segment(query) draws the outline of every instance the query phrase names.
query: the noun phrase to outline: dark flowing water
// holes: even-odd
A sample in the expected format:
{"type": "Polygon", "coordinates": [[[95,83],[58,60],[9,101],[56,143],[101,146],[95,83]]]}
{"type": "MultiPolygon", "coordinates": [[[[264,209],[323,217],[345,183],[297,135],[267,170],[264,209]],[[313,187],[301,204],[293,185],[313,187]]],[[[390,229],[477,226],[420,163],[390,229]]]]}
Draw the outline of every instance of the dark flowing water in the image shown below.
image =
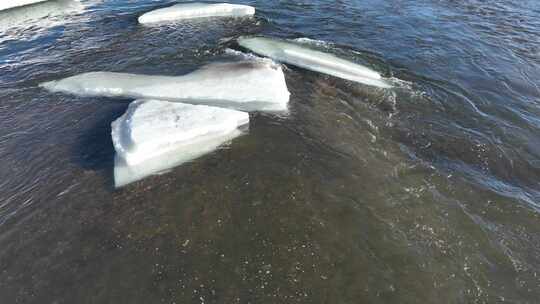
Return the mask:
{"type": "Polygon", "coordinates": [[[84,8],[66,0],[0,13],[0,303],[539,303],[540,289],[540,1],[485,0],[239,1],[258,7],[256,18],[200,20],[159,27],[139,27],[136,16],[171,1],[83,1],[84,8]],[[112,174],[114,152],[110,137],[110,123],[124,112],[130,101],[51,94],[37,87],[40,82],[98,70],[178,76],[209,62],[228,59],[232,38],[252,34],[295,39],[308,43],[370,66],[395,79],[397,89],[380,90],[292,67],[285,70],[291,98],[289,115],[252,113],[249,133],[232,141],[226,147],[166,173],[114,190],[112,174]]]}

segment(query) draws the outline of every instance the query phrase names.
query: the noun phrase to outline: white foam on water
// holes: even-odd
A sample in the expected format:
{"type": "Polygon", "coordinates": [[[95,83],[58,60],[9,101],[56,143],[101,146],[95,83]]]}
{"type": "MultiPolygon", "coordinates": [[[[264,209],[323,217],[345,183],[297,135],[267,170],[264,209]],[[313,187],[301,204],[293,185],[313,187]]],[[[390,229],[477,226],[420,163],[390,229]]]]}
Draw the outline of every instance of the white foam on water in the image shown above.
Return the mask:
{"type": "Polygon", "coordinates": [[[255,8],[250,6],[234,4],[224,3],[209,4],[205,3],[184,3],[182,4],[177,4],[172,6],[151,11],[142,15],[138,19],[139,23],[143,24],[158,23],[186,19],[210,17],[220,17],[229,16],[234,17],[255,15],[255,8]]]}
{"type": "Polygon", "coordinates": [[[277,61],[301,67],[310,70],[353,81],[373,86],[384,88],[388,88],[392,87],[390,83],[381,77],[379,73],[369,68],[338,57],[332,54],[311,49],[297,44],[276,39],[264,38],[261,37],[247,38],[242,37],[237,40],[241,46],[250,50],[257,54],[269,57],[277,61]]]}
{"type": "Polygon", "coordinates": [[[155,100],[137,100],[130,104],[126,113],[111,124],[111,134],[114,147],[116,151],[115,166],[115,186],[119,187],[153,174],[162,172],[199,157],[216,149],[224,143],[242,134],[239,128],[249,124],[249,114],[239,111],[201,105],[195,105],[155,100]]]}
{"type": "Polygon", "coordinates": [[[204,104],[251,111],[251,110],[286,111],[290,94],[287,88],[284,75],[281,66],[270,61],[261,61],[250,60],[239,62],[210,64],[184,76],[157,76],[104,72],[97,72],[85,73],[57,81],[51,81],[40,85],[52,92],[60,92],[69,93],[81,96],[94,96],[123,97],[167,100],[197,104],[204,104]]]}

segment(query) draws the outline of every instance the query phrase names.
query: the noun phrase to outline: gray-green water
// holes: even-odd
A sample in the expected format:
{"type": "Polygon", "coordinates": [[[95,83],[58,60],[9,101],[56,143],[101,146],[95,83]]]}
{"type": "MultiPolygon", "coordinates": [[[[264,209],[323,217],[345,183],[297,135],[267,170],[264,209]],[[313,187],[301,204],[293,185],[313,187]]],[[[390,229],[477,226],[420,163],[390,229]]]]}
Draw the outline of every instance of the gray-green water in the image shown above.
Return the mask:
{"type": "Polygon", "coordinates": [[[540,77],[540,6],[536,1],[476,0],[444,1],[239,1],[258,7],[256,18],[204,20],[150,28],[137,25],[137,15],[170,1],[83,1],[84,6],[63,14],[64,1],[0,14],[0,94],[0,303],[537,303],[540,296],[540,92],[538,84],[540,77]],[[370,66],[401,81],[394,91],[382,91],[292,67],[285,71],[291,98],[289,115],[252,113],[249,132],[221,149],[166,173],[115,191],[112,178],[114,152],[110,138],[110,123],[124,112],[130,100],[83,98],[49,93],[37,87],[39,83],[84,72],[101,70],[178,76],[208,62],[230,59],[231,39],[251,34],[294,39],[308,37],[324,49],[370,66]]]}

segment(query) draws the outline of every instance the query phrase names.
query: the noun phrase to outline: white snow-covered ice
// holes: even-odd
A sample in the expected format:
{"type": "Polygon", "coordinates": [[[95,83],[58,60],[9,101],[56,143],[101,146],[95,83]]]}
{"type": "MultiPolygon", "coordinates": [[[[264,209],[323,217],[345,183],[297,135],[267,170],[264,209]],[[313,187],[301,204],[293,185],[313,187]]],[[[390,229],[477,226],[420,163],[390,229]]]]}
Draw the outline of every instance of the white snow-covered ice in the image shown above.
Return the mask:
{"type": "Polygon", "coordinates": [[[139,23],[143,24],[156,23],[195,18],[210,17],[217,17],[230,16],[234,17],[241,16],[249,16],[255,14],[255,8],[251,6],[225,3],[207,4],[209,3],[185,3],[181,4],[177,4],[172,6],[151,11],[142,15],[138,19],[139,23]]]}
{"type": "Polygon", "coordinates": [[[29,5],[46,1],[48,0],[2,0],[0,3],[0,11],[13,8],[18,7],[29,5]]]}
{"type": "Polygon", "coordinates": [[[238,39],[239,45],[257,54],[271,58],[277,61],[301,67],[310,70],[361,83],[382,88],[388,88],[392,85],[381,77],[379,73],[369,68],[338,57],[332,54],[319,51],[293,43],[277,39],[273,39],[260,37],[242,37],[238,39]]]}
{"type": "Polygon", "coordinates": [[[244,112],[216,107],[178,103],[156,100],[137,100],[130,104],[126,113],[111,124],[113,145],[116,151],[115,166],[115,186],[119,187],[153,174],[159,173],[201,156],[214,150],[224,143],[242,134],[241,127],[249,124],[249,114],[244,112]]]}
{"type": "Polygon", "coordinates": [[[61,92],[84,96],[128,97],[137,99],[141,98],[183,102],[187,103],[212,105],[249,111],[254,110],[283,111],[287,109],[290,94],[287,88],[284,75],[281,66],[270,61],[260,60],[248,60],[243,62],[220,63],[209,64],[191,73],[181,76],[155,76],[105,72],[97,72],[85,73],[57,81],[45,82],[41,86],[53,92],[61,92]]]}
{"type": "Polygon", "coordinates": [[[112,123],[112,136],[115,149],[126,161],[127,165],[135,165],[164,152],[178,144],[189,142],[197,138],[212,136],[220,136],[235,130],[240,126],[249,122],[249,114],[239,111],[208,106],[176,103],[158,100],[137,100],[130,104],[125,114],[112,123]]]}

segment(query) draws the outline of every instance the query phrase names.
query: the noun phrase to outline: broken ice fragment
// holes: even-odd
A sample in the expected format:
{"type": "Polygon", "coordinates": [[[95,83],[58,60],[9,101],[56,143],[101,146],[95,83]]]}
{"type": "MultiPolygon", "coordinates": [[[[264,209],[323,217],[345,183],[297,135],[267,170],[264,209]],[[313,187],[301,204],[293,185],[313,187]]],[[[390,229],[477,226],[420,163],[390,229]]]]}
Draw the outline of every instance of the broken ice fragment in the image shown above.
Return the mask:
{"type": "Polygon", "coordinates": [[[201,105],[195,105],[155,100],[137,100],[130,104],[126,113],[111,124],[113,145],[116,151],[115,166],[115,185],[119,187],[153,174],[162,172],[210,152],[241,134],[240,128],[249,124],[249,116],[246,112],[201,105]]]}
{"type": "Polygon", "coordinates": [[[383,79],[379,73],[367,67],[354,63],[331,54],[311,49],[311,48],[283,40],[258,37],[249,38],[245,37],[238,38],[239,45],[257,54],[271,58],[277,61],[301,67],[310,70],[353,81],[373,86],[384,88],[392,87],[387,81],[383,79]]]}
{"type": "Polygon", "coordinates": [[[48,0],[5,0],[0,3],[0,11],[17,7],[25,6],[33,4],[43,2],[48,0]]]}
{"type": "Polygon", "coordinates": [[[209,64],[191,73],[181,76],[156,76],[105,72],[94,72],[82,74],[56,81],[50,81],[40,85],[52,92],[60,92],[69,93],[81,96],[98,96],[155,99],[219,106],[243,110],[260,110],[281,111],[286,110],[290,94],[287,88],[284,75],[281,66],[270,61],[258,60],[209,64]]]}
{"type": "Polygon", "coordinates": [[[172,6],[151,11],[142,15],[138,19],[139,23],[144,24],[155,23],[178,20],[205,17],[220,17],[229,16],[233,17],[255,15],[255,8],[250,6],[225,3],[208,4],[206,3],[185,3],[172,6]]]}

